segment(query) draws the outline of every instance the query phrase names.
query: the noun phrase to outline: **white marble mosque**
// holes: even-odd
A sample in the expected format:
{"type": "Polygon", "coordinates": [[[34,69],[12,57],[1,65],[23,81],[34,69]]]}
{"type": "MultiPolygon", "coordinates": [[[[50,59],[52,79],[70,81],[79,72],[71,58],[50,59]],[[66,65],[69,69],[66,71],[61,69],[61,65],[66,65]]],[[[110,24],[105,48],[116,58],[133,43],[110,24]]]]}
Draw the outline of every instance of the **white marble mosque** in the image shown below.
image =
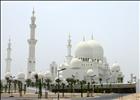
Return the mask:
{"type": "MultiPolygon", "coordinates": [[[[59,73],[61,75],[58,77],[64,80],[65,80],[68,78],[74,78],[80,80],[84,80],[90,82],[92,81],[90,80],[94,80],[95,83],[101,83],[99,82],[106,83],[118,83],[121,81],[117,79],[123,79],[124,77],[123,73],[122,73],[120,65],[118,63],[114,63],[111,67],[107,61],[107,57],[104,54],[104,50],[102,45],[91,35],[91,38],[88,40],[85,39],[85,37],[83,37],[83,40],[76,44],[76,48],[74,51],[74,55],[71,55],[72,44],[71,43],[71,38],[70,34],[68,35],[67,48],[67,53],[65,57],[65,61],[63,63],[59,64],[57,64],[54,60],[50,65],[50,70],[49,70],[44,73],[37,73],[37,71],[35,69],[35,63],[36,65],[35,56],[35,46],[37,41],[35,38],[35,30],[36,26],[35,22],[36,18],[35,15],[35,11],[33,10],[31,18],[30,30],[31,28],[30,35],[30,39],[28,39],[29,47],[29,55],[27,65],[27,74],[23,73],[24,72],[19,72],[17,76],[17,79],[21,80],[24,84],[25,79],[30,79],[34,80],[34,77],[32,77],[36,74],[38,74],[39,78],[48,78],[52,80],[54,82],[58,75],[58,71],[58,70],[62,69],[66,69],[59,73]]],[[[11,51],[11,42],[9,38],[9,41],[7,51],[6,66],[6,70],[5,77],[10,77],[11,75],[12,77],[10,67],[11,69],[11,62],[12,60],[10,55],[11,51]]]]}

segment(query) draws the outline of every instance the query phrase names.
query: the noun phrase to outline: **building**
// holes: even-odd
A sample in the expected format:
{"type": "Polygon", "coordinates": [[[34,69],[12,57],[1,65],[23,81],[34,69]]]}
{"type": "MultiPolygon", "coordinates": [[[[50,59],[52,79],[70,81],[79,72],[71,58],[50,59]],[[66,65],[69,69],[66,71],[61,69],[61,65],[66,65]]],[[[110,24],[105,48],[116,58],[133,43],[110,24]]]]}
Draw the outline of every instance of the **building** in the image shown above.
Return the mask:
{"type": "Polygon", "coordinates": [[[52,77],[51,77],[53,81],[57,76],[57,68],[58,66],[54,60],[50,65],[50,72],[52,77]]]}
{"type": "Polygon", "coordinates": [[[27,64],[28,62],[27,67],[27,78],[30,78],[31,77],[31,73],[34,72],[35,72],[35,66],[36,62],[35,57],[35,47],[37,40],[35,38],[35,30],[36,26],[35,22],[36,18],[34,15],[35,12],[33,8],[32,14],[30,28],[31,32],[30,30],[30,39],[28,39],[29,47],[29,55],[28,60],[27,64]]]}
{"type": "Polygon", "coordinates": [[[12,62],[11,55],[11,41],[9,37],[8,49],[7,47],[7,53],[6,64],[6,68],[5,73],[9,73],[7,72],[11,73],[11,60],[12,62]]]}
{"type": "Polygon", "coordinates": [[[89,82],[102,83],[109,83],[107,82],[115,83],[122,82],[123,80],[123,73],[121,72],[119,64],[115,63],[111,66],[110,67],[105,56],[104,55],[104,51],[102,46],[99,42],[94,39],[92,34],[91,39],[86,41],[84,36],[83,41],[80,41],[76,46],[76,48],[74,56],[71,55],[71,46],[72,48],[71,42],[70,35],[69,35],[67,47],[67,55],[65,59],[66,59],[64,63],[60,64],[59,69],[61,69],[65,68],[66,69],[62,71],[61,74],[62,75],[64,79],[70,78],[74,78],[80,80],[85,80],[89,82]]]}

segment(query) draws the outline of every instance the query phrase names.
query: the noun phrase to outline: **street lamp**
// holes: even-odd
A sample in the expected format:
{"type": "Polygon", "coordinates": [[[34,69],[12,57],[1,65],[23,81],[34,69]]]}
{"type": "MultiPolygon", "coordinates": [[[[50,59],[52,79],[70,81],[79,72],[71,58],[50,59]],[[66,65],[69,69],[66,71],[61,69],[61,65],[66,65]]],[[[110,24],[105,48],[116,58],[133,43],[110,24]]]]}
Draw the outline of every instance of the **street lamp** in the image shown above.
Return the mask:
{"type": "Polygon", "coordinates": [[[59,72],[67,69],[65,68],[61,68],[63,69],[59,69],[58,72],[58,100],[59,100],[59,83],[60,85],[59,80],[60,82],[59,77],[59,72]]]}

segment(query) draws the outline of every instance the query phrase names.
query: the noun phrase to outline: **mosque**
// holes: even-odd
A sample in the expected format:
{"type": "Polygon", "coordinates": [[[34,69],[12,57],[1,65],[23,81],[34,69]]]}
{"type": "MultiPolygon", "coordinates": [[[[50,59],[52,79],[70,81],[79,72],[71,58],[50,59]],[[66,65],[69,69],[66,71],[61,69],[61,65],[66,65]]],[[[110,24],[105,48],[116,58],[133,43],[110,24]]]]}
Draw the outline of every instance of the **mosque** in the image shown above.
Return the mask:
{"type": "MultiPolygon", "coordinates": [[[[52,64],[50,64],[50,69],[49,73],[48,71],[43,75],[49,76],[53,82],[57,78],[58,74],[58,70],[65,69],[59,73],[60,74],[60,78],[66,79],[69,78],[74,78],[79,80],[83,80],[91,82],[91,80],[95,82],[96,83],[118,83],[123,81],[124,76],[122,72],[121,71],[119,64],[115,63],[111,66],[108,65],[107,59],[104,55],[104,51],[102,45],[92,37],[94,36],[92,35],[90,40],[85,40],[85,38],[83,38],[83,40],[78,43],[77,43],[74,56],[71,55],[71,50],[72,46],[71,41],[71,37],[69,33],[67,44],[67,54],[63,63],[58,65],[56,62],[52,62],[52,64]]],[[[27,78],[31,78],[31,77],[36,70],[35,69],[36,62],[35,59],[35,46],[37,42],[37,41],[35,38],[35,30],[36,26],[35,22],[36,18],[34,14],[35,13],[33,9],[32,15],[31,18],[30,30],[31,28],[30,35],[30,39],[28,39],[29,47],[29,53],[27,65],[27,74],[23,73],[19,73],[18,76],[19,79],[25,79],[25,75],[27,75],[27,78]]],[[[4,76],[10,76],[10,74],[11,60],[12,60],[10,55],[11,51],[11,43],[9,39],[8,49],[7,47],[6,71],[6,75],[4,76]]]]}
{"type": "MultiPolygon", "coordinates": [[[[57,69],[66,69],[61,72],[60,73],[60,77],[62,77],[65,79],[70,78],[74,78],[80,80],[85,80],[91,82],[91,80],[96,83],[116,83],[122,82],[124,77],[123,73],[121,72],[119,64],[115,63],[111,66],[110,67],[105,56],[104,55],[104,51],[102,45],[92,37],[94,36],[92,34],[91,39],[86,41],[84,37],[82,42],[81,40],[79,43],[77,43],[74,56],[71,55],[71,50],[72,46],[71,42],[71,38],[70,34],[69,34],[67,46],[67,55],[65,58],[65,59],[64,63],[60,64],[59,68],[57,69]]],[[[49,66],[52,68],[49,69],[54,69],[56,68],[54,66],[49,66]]]]}

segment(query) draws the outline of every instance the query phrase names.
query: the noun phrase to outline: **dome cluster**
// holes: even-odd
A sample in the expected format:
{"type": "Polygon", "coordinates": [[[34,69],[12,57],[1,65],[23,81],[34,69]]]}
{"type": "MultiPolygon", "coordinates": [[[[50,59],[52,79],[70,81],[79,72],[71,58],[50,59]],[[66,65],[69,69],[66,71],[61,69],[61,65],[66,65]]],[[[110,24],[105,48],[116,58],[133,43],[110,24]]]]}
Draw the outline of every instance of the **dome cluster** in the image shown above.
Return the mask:
{"type": "Polygon", "coordinates": [[[75,57],[80,59],[84,61],[89,61],[89,59],[96,60],[102,60],[103,58],[103,48],[96,40],[92,39],[92,40],[85,41],[81,41],[81,42],[77,44],[75,52],[75,57]]]}
{"type": "Polygon", "coordinates": [[[25,74],[23,72],[19,72],[17,78],[20,79],[25,79],[25,74]]]}

